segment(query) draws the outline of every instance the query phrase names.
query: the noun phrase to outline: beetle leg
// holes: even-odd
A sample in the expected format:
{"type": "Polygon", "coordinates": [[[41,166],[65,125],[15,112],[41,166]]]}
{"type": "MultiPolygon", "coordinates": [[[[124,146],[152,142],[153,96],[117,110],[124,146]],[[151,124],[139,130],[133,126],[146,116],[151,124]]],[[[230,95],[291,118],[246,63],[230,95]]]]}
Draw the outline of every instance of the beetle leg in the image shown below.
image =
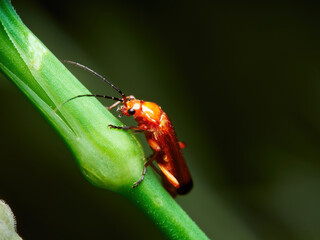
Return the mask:
{"type": "Polygon", "coordinates": [[[132,188],[134,188],[138,186],[143,180],[145,176],[147,167],[149,166],[147,165],[150,165],[155,158],[158,153],[159,152],[155,152],[152,156],[149,157],[147,162],[144,164],[144,168],[142,172],[141,178],[136,182],[133,184],[132,188]]]}
{"type": "Polygon", "coordinates": [[[127,130],[131,130],[135,132],[136,133],[140,132],[144,132],[145,130],[138,127],[130,126],[117,126],[109,124],[108,126],[112,129],[118,129],[127,130]]]}
{"type": "Polygon", "coordinates": [[[162,179],[162,183],[165,188],[174,199],[176,197],[178,193],[177,192],[177,188],[174,187],[167,178],[165,174],[158,168],[152,163],[148,164],[160,175],[162,179]]]}
{"type": "Polygon", "coordinates": [[[148,164],[162,177],[164,177],[163,173],[152,163],[148,164]]]}
{"type": "Polygon", "coordinates": [[[120,101],[118,101],[116,102],[110,106],[106,107],[109,111],[110,110],[112,109],[121,103],[123,102],[120,101]]]}
{"type": "Polygon", "coordinates": [[[160,171],[152,164],[153,159],[154,160],[161,149],[157,142],[155,140],[151,139],[149,139],[148,142],[150,146],[154,151],[154,154],[149,157],[147,162],[144,165],[144,167],[141,178],[135,183],[133,184],[133,188],[137,187],[143,180],[146,173],[147,166],[151,164],[152,167],[161,175],[160,171]]]}
{"type": "Polygon", "coordinates": [[[152,139],[148,139],[148,143],[153,150],[157,152],[159,152],[161,149],[159,145],[156,141],[152,139]]]}
{"type": "Polygon", "coordinates": [[[180,187],[180,183],[179,182],[173,174],[167,170],[167,168],[163,166],[164,165],[158,163],[158,165],[160,169],[165,176],[166,180],[168,180],[170,184],[172,184],[175,188],[179,188],[180,187]]]}
{"type": "Polygon", "coordinates": [[[184,149],[186,147],[186,143],[185,142],[181,142],[180,140],[179,145],[181,149],[184,149]]]}

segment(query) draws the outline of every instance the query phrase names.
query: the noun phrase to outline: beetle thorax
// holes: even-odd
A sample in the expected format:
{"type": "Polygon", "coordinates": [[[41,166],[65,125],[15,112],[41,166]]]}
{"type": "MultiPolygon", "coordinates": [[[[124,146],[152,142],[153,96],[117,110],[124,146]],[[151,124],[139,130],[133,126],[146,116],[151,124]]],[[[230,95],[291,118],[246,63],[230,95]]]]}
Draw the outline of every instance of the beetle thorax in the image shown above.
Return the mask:
{"type": "Polygon", "coordinates": [[[161,107],[154,103],[150,102],[146,102],[142,100],[138,100],[132,98],[123,105],[118,109],[121,113],[127,116],[133,115],[136,121],[140,124],[150,124],[155,123],[153,124],[158,124],[161,118],[162,112],[161,107]],[[134,111],[134,114],[130,114],[133,113],[134,111]]]}
{"type": "Polygon", "coordinates": [[[136,121],[140,117],[141,118],[140,121],[151,123],[159,124],[161,118],[162,112],[161,107],[154,103],[150,102],[144,102],[142,103],[141,104],[141,108],[140,115],[141,116],[137,116],[136,121]]]}

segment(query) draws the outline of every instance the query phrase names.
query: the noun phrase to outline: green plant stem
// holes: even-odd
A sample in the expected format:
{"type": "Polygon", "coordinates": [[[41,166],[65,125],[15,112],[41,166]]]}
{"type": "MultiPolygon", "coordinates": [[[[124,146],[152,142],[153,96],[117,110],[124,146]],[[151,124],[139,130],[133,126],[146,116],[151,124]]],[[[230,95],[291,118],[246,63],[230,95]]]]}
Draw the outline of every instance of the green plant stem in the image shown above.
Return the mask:
{"type": "Polygon", "coordinates": [[[132,189],[132,183],[139,179],[143,166],[144,155],[140,144],[132,134],[123,131],[108,129],[107,124],[122,125],[120,121],[105,109],[100,102],[92,98],[83,98],[72,101],[65,105],[55,115],[52,111],[65,100],[80,94],[91,94],[64,66],[33,34],[21,21],[8,0],[0,0],[0,68],[41,112],[62,137],[73,153],[85,177],[94,185],[117,192],[128,198],[147,214],[150,218],[164,233],[169,239],[208,239],[205,235],[163,188],[161,184],[153,173],[149,171],[144,181],[138,188],[132,189]]]}
{"type": "Polygon", "coordinates": [[[158,180],[152,176],[154,174],[147,174],[146,177],[149,181],[146,181],[137,188],[132,190],[128,189],[124,189],[124,194],[150,218],[166,236],[169,239],[188,239],[192,240],[197,239],[197,240],[208,239],[206,236],[198,227],[193,221],[177,203],[164,189],[161,185],[157,184],[158,180]]]}

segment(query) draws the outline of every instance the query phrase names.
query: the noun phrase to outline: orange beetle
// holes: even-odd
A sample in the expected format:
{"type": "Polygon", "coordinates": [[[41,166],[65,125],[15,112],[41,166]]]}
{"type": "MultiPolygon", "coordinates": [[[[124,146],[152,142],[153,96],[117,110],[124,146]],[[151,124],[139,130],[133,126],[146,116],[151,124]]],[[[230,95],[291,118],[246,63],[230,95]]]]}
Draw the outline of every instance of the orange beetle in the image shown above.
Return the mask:
{"type": "Polygon", "coordinates": [[[102,76],[85,66],[75,62],[64,60],[63,62],[74,64],[90,72],[104,80],[108,84],[117,91],[119,92],[122,98],[99,95],[92,95],[88,94],[75,96],[62,103],[58,108],[69,101],[81,97],[98,97],[110,99],[118,101],[107,109],[111,109],[123,102],[123,105],[117,108],[124,115],[129,116],[133,116],[138,125],[137,127],[125,127],[109,125],[110,128],[128,130],[130,129],[135,132],[144,132],[149,145],[153,151],[153,154],[149,157],[147,162],[145,163],[141,178],[137,182],[133,184],[133,188],[138,186],[143,180],[148,166],[152,166],[162,177],[164,186],[172,196],[176,196],[178,194],[186,194],[193,188],[193,182],[181,150],[185,147],[184,143],[178,141],[174,128],[167,114],[155,103],[136,99],[134,96],[127,96],[119,89],[102,76]],[[156,161],[159,169],[154,166],[152,161],[156,161]]]}

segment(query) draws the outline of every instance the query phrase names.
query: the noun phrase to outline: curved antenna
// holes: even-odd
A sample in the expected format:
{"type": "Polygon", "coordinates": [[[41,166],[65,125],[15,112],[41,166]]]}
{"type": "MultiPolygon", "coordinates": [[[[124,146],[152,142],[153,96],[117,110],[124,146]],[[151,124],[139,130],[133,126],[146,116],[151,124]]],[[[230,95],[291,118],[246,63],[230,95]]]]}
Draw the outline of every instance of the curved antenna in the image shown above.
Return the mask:
{"type": "Polygon", "coordinates": [[[110,82],[104,77],[97,73],[91,69],[79,63],[73,61],[67,60],[61,60],[61,62],[69,63],[84,69],[89,72],[100,78],[114,89],[122,96],[124,104],[126,104],[127,100],[126,96],[125,95],[120,89],[110,82]]]}
{"type": "Polygon", "coordinates": [[[103,95],[89,94],[85,94],[81,95],[78,95],[74,97],[68,99],[59,105],[53,112],[54,113],[56,113],[62,106],[68,102],[77,98],[84,97],[92,97],[101,98],[110,99],[120,102],[124,102],[124,100],[120,98],[107,96],[103,95]]]}

